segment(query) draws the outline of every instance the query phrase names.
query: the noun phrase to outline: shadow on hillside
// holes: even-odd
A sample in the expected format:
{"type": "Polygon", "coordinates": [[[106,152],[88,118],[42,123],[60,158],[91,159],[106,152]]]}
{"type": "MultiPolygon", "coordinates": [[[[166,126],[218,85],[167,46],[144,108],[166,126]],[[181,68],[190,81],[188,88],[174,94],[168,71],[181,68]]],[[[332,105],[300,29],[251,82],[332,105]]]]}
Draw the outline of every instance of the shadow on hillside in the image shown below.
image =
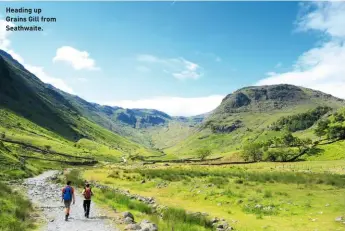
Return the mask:
{"type": "MultiPolygon", "coordinates": [[[[36,77],[24,69],[17,66],[15,62],[7,57],[0,56],[0,108],[8,109],[18,115],[23,117],[40,126],[48,130],[52,130],[61,136],[72,141],[79,139],[77,133],[72,129],[73,113],[76,114],[76,110],[57,92],[55,92],[50,89],[36,77]]],[[[16,126],[20,128],[20,122],[19,120],[16,126]]]]}

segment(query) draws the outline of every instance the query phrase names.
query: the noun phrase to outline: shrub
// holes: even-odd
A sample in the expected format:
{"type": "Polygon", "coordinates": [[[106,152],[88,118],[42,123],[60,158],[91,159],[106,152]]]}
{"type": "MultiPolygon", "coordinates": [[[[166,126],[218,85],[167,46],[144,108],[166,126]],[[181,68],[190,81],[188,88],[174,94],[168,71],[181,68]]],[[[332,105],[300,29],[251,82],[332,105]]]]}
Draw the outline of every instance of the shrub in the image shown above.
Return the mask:
{"type": "Polygon", "coordinates": [[[299,154],[300,153],[296,153],[293,149],[289,148],[271,148],[265,152],[264,160],[271,161],[287,161],[295,156],[299,154]]]}
{"type": "Polygon", "coordinates": [[[254,162],[260,161],[262,160],[263,152],[263,145],[259,143],[251,143],[244,146],[242,156],[245,161],[256,161],[254,162]]]}
{"type": "Polygon", "coordinates": [[[236,178],[235,183],[239,184],[243,184],[244,182],[244,180],[242,179],[237,179],[236,178]]]}
{"type": "Polygon", "coordinates": [[[204,148],[202,149],[197,150],[197,155],[201,160],[205,160],[204,159],[212,154],[212,151],[210,149],[204,148]]]}
{"type": "Polygon", "coordinates": [[[293,132],[307,129],[314,125],[315,122],[317,121],[324,115],[332,109],[329,107],[324,107],[320,106],[312,110],[307,111],[307,112],[281,118],[270,127],[274,130],[280,130],[286,128],[289,132],[293,132]]]}
{"type": "Polygon", "coordinates": [[[71,171],[66,174],[63,182],[60,181],[61,183],[66,184],[67,181],[71,181],[74,186],[79,187],[84,187],[85,185],[85,181],[81,178],[80,173],[81,172],[77,169],[72,169],[71,171]]]}
{"type": "Polygon", "coordinates": [[[51,148],[51,146],[49,145],[44,145],[45,148],[48,152],[51,148]]]}
{"type": "Polygon", "coordinates": [[[271,198],[272,196],[272,192],[268,190],[265,190],[264,194],[264,198],[271,198]]]}

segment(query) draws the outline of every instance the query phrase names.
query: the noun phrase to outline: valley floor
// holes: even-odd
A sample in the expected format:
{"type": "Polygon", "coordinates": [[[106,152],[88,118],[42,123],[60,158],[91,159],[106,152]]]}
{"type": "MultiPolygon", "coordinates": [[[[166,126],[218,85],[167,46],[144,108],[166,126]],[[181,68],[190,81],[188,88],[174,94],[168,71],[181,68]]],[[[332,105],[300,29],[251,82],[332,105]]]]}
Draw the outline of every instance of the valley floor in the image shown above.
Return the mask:
{"type": "MultiPolygon", "coordinates": [[[[214,167],[170,164],[170,166],[161,165],[141,166],[123,166],[115,165],[86,170],[84,174],[84,178],[104,185],[117,187],[124,190],[128,190],[133,194],[137,194],[148,197],[154,197],[158,204],[170,207],[178,208],[193,212],[207,212],[209,219],[216,217],[225,219],[229,225],[240,231],[268,230],[301,231],[336,231],[345,230],[345,213],[345,161],[313,161],[283,164],[279,163],[258,163],[254,164],[221,166],[214,167]]],[[[199,230],[213,230],[203,228],[199,230]]]]}

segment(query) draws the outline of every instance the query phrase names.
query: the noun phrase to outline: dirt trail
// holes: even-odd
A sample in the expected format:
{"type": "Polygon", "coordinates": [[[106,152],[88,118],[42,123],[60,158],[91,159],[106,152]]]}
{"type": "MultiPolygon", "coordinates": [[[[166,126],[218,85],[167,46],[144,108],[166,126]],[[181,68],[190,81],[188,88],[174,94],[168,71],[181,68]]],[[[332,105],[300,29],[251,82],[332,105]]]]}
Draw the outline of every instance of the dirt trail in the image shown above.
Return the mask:
{"type": "Polygon", "coordinates": [[[76,201],[75,205],[71,205],[71,212],[69,221],[64,221],[64,209],[63,204],[61,201],[61,186],[52,183],[49,179],[58,173],[56,171],[48,171],[40,175],[26,180],[23,185],[27,188],[29,197],[36,207],[41,208],[43,219],[47,223],[39,230],[46,231],[63,231],[67,230],[76,231],[120,231],[112,225],[111,226],[109,218],[101,214],[101,210],[97,209],[94,203],[91,204],[90,218],[88,219],[84,217],[84,212],[82,204],[83,199],[78,191],[76,194],[76,201]]]}

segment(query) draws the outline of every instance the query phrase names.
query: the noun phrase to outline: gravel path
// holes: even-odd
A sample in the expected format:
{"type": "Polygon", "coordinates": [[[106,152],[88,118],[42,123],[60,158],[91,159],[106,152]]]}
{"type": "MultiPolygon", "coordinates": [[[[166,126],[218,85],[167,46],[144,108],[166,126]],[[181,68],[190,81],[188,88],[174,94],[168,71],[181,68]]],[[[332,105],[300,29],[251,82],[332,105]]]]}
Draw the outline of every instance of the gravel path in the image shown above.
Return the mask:
{"type": "Polygon", "coordinates": [[[90,219],[84,218],[84,212],[82,204],[83,203],[83,199],[79,192],[76,192],[76,201],[75,205],[71,205],[71,209],[69,221],[64,221],[64,211],[63,202],[61,202],[61,192],[62,186],[54,184],[49,181],[50,178],[57,174],[57,171],[48,171],[38,176],[25,180],[23,185],[27,188],[29,197],[36,207],[41,208],[43,219],[46,223],[41,230],[44,231],[64,231],[68,230],[73,231],[120,231],[111,225],[108,218],[102,215],[100,210],[96,208],[95,204],[91,203],[90,219]]]}

